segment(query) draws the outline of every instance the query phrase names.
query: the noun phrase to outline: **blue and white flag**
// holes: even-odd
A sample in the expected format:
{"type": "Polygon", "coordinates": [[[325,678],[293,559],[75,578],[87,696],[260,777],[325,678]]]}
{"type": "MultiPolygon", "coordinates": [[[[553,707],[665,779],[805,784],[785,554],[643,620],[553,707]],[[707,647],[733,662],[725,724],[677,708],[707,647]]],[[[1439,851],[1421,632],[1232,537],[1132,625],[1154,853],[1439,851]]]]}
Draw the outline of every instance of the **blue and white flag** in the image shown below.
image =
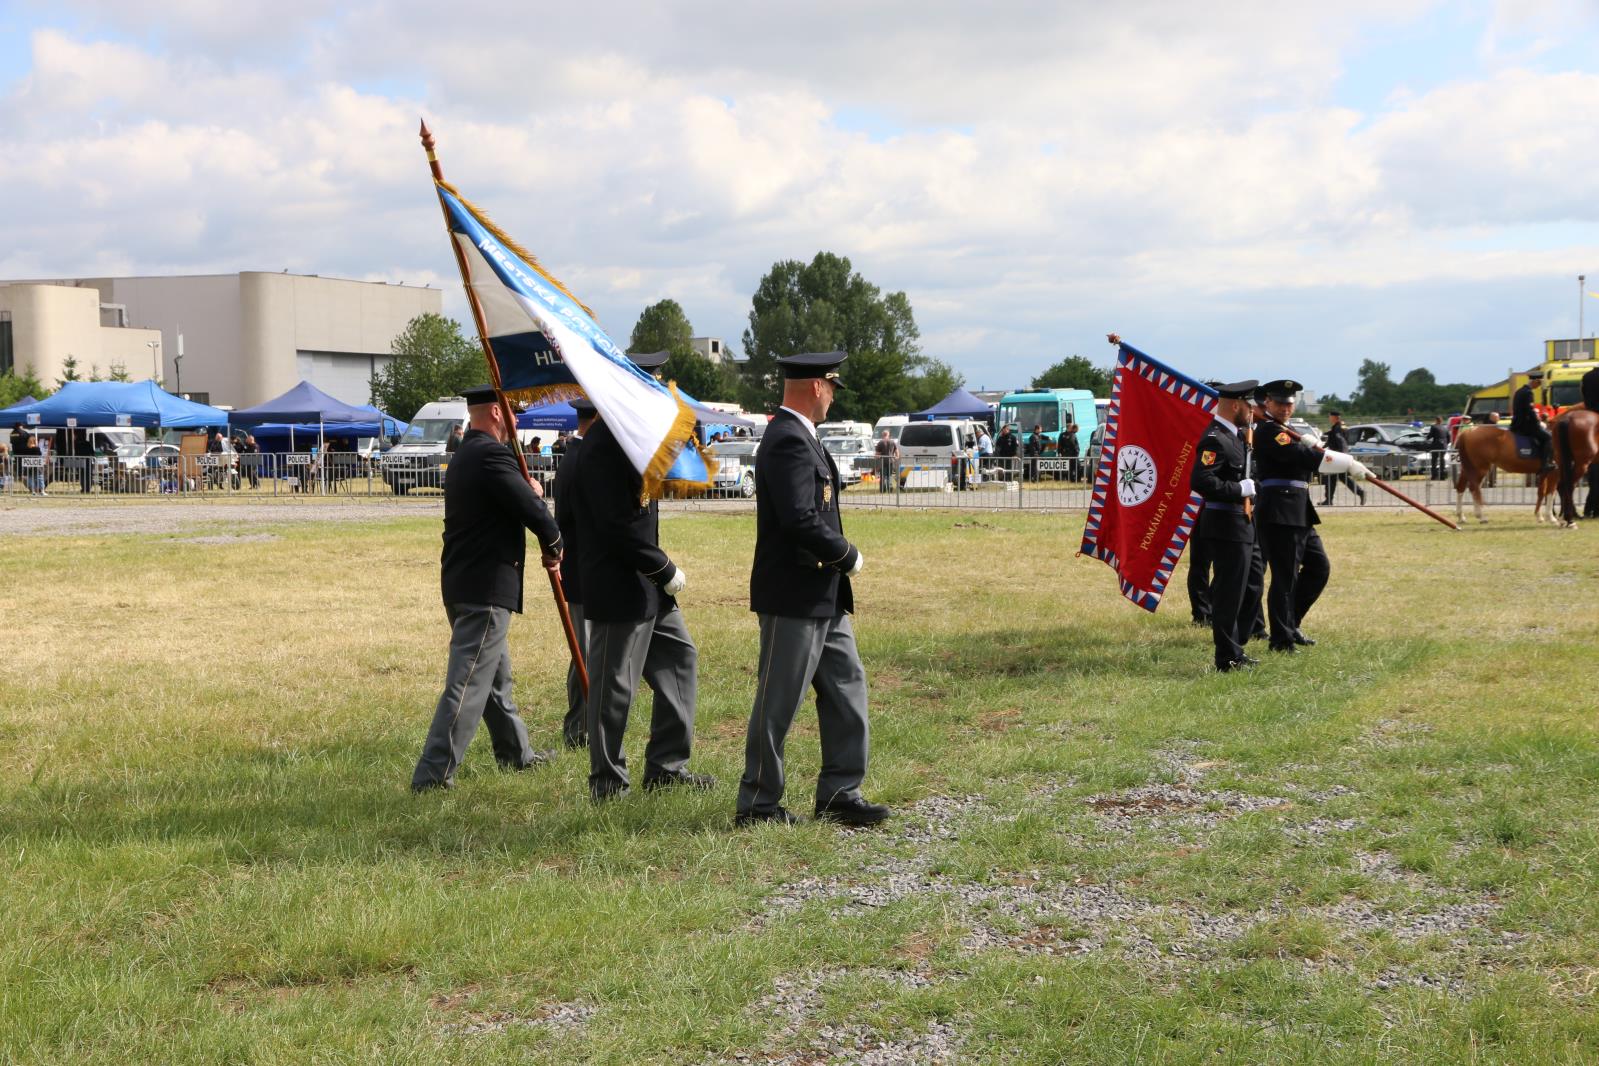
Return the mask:
{"type": "Polygon", "coordinates": [[[659,498],[664,482],[681,482],[686,487],[708,487],[713,471],[693,440],[695,415],[675,390],[634,365],[595,322],[591,314],[561,284],[447,183],[436,183],[453,238],[462,256],[463,281],[476,297],[485,320],[485,341],[498,365],[503,391],[542,404],[587,394],[643,479],[646,494],[659,498]]]}

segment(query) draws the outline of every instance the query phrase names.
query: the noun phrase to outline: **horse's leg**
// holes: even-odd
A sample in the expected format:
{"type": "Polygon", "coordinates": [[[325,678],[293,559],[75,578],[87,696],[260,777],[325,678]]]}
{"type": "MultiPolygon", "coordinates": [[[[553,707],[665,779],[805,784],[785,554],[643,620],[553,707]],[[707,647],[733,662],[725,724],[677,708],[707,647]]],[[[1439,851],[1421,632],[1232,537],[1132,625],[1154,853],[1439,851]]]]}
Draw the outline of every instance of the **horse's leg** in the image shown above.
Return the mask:
{"type": "Polygon", "coordinates": [[[1477,474],[1469,483],[1470,490],[1474,501],[1474,513],[1478,523],[1486,523],[1487,519],[1484,509],[1484,503],[1482,491],[1483,474],[1477,474]]]}

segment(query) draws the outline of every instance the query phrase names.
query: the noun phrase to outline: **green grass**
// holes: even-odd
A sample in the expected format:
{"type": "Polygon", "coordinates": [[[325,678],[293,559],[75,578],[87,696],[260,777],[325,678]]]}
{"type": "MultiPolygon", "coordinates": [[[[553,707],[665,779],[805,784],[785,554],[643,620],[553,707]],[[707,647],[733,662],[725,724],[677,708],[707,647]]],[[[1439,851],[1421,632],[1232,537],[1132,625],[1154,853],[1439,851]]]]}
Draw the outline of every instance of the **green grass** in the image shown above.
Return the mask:
{"type": "MultiPolygon", "coordinates": [[[[1599,928],[1595,631],[1599,562],[1588,531],[1564,535],[1514,522],[1454,535],[1413,515],[1337,515],[1323,528],[1335,576],[1307,625],[1319,646],[1240,676],[1209,673],[1209,633],[1189,627],[1183,595],[1154,617],[1122,601],[1105,566],[1074,557],[1081,517],[907,512],[848,516],[869,563],[857,585],[859,638],[872,687],[871,795],[904,812],[888,833],[731,828],[758,637],[746,601],[753,518],[702,512],[663,521],[663,543],[689,574],[684,613],[700,648],[701,692],[693,768],[721,778],[711,794],[637,794],[598,809],[586,800],[584,757],[526,774],[498,773],[480,736],[452,794],[412,797],[405,788],[442,679],[447,632],[437,593],[437,518],[279,527],[268,542],[194,543],[193,534],[13,537],[0,541],[0,631],[9,634],[0,679],[0,1062],[351,1063],[814,1061],[818,1026],[839,1026],[866,1042],[911,1041],[943,1023],[960,1034],[960,1062],[1584,1062],[1599,1058],[1599,928]],[[781,980],[807,989],[790,1019],[769,999],[781,980]],[[590,1013],[571,1029],[539,1023],[563,1003],[590,1013]],[[970,799],[950,818],[933,818],[935,798],[970,799]]],[[[518,700],[537,742],[553,747],[564,702],[564,646],[541,583],[529,581],[529,613],[512,629],[518,700]]],[[[791,807],[808,810],[818,762],[813,713],[802,711],[790,744],[791,807]]],[[[628,746],[637,761],[647,717],[641,704],[628,746]]]]}

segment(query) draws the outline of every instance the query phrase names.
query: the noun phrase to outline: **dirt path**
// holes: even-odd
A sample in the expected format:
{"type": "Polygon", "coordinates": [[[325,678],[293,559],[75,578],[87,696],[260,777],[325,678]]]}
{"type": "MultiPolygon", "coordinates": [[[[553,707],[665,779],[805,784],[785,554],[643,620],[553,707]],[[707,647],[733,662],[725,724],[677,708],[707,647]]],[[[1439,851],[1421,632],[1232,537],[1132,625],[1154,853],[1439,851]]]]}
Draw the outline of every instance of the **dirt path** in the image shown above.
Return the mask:
{"type": "Polygon", "coordinates": [[[262,525],[341,522],[374,522],[413,517],[442,518],[443,500],[348,500],[336,498],[269,502],[241,500],[132,502],[73,499],[0,502],[0,535],[34,535],[161,534],[224,527],[243,533],[262,525]]]}

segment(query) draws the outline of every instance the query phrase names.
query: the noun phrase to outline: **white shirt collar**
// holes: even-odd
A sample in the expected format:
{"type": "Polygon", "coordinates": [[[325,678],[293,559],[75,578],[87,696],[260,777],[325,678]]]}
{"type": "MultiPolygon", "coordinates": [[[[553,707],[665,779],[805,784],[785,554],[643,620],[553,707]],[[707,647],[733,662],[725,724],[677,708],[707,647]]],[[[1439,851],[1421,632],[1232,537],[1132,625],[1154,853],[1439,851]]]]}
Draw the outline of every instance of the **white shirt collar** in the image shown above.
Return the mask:
{"type": "Polygon", "coordinates": [[[1229,420],[1218,414],[1212,416],[1219,422],[1228,427],[1236,435],[1239,431],[1239,427],[1235,425],[1229,420]]]}
{"type": "Polygon", "coordinates": [[[813,438],[817,438],[817,431],[815,425],[804,415],[785,405],[779,409],[786,411],[798,418],[807,429],[813,438]]]}

